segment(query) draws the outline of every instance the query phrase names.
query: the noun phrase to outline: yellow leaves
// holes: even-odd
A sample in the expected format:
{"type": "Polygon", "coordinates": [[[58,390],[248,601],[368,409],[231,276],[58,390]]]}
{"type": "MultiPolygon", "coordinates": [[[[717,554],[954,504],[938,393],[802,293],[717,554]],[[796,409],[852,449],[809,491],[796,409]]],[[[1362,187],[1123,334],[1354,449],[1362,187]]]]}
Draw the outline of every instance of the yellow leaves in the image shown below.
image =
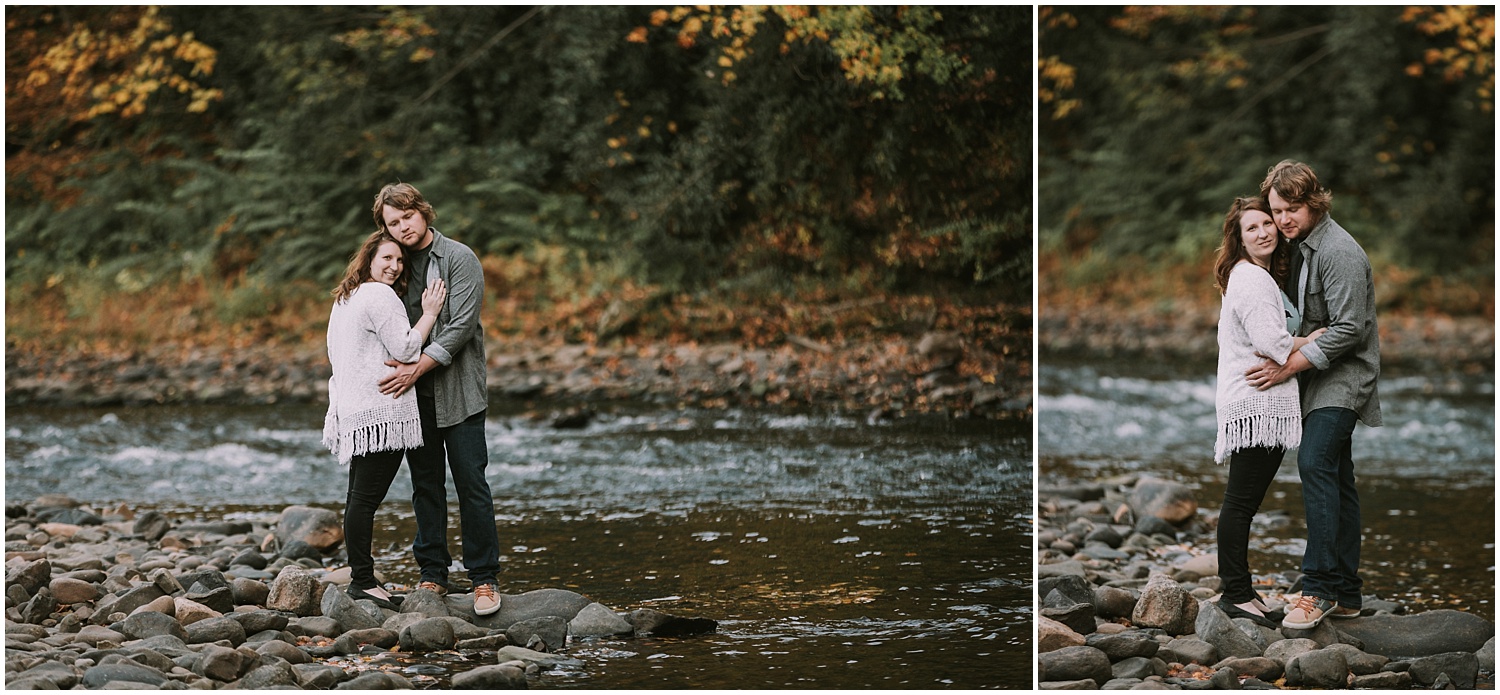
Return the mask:
{"type": "Polygon", "coordinates": [[[410,56],[409,61],[413,63],[420,63],[425,62],[433,58],[436,54],[434,50],[428,47],[424,46],[414,50],[410,56]]]}
{"type": "Polygon", "coordinates": [[[646,43],[648,31],[646,27],[641,26],[634,29],[626,36],[626,41],[632,43],[646,43]]]}
{"type": "Polygon", "coordinates": [[[1074,88],[1076,76],[1076,68],[1063,62],[1057,56],[1044,56],[1039,62],[1038,68],[1040,77],[1038,95],[1039,101],[1044,104],[1052,104],[1052,119],[1057,120],[1064,118],[1081,104],[1080,100],[1063,98],[1063,93],[1074,88]]]}
{"type": "Polygon", "coordinates": [[[1421,77],[1429,66],[1437,69],[1445,81],[1456,82],[1471,76],[1481,82],[1475,89],[1481,108],[1487,111],[1493,110],[1494,74],[1494,37],[1495,27],[1493,10],[1486,11],[1474,6],[1444,6],[1440,7],[1409,7],[1403,12],[1402,21],[1414,25],[1418,32],[1445,43],[1425,50],[1422,61],[1409,64],[1405,69],[1406,74],[1413,77],[1421,77]]]}

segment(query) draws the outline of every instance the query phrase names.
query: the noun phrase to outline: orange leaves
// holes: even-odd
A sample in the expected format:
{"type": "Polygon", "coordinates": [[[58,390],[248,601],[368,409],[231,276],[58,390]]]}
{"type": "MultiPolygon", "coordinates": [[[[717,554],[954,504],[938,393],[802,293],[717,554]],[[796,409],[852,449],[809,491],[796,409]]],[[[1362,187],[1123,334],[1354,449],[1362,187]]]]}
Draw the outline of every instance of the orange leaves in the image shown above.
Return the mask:
{"type": "Polygon", "coordinates": [[[648,31],[646,27],[641,26],[634,29],[626,36],[626,41],[632,43],[646,43],[648,31]]]}
{"type": "Polygon", "coordinates": [[[1426,49],[1422,60],[1408,65],[1405,72],[1412,77],[1420,77],[1428,67],[1435,68],[1446,82],[1455,82],[1471,76],[1482,82],[1474,91],[1486,113],[1493,109],[1494,77],[1494,37],[1495,27],[1493,9],[1484,9],[1474,6],[1445,6],[1441,7],[1408,7],[1403,13],[1401,21],[1414,24],[1418,32],[1445,43],[1426,49]]]}

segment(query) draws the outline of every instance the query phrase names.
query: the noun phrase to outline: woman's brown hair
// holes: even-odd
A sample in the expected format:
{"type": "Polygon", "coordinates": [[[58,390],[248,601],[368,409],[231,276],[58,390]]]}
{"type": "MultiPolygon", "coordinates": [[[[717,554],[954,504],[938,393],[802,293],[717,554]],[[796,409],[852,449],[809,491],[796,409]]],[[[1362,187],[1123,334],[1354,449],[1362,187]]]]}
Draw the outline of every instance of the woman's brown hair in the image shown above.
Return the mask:
{"type": "MultiPolygon", "coordinates": [[[[371,280],[370,267],[376,253],[382,244],[389,242],[396,245],[400,249],[404,260],[406,252],[391,234],[383,230],[377,230],[366,238],[359,248],[352,256],[342,278],[331,293],[338,303],[344,301],[362,284],[371,280]]],[[[404,296],[411,270],[403,263],[402,272],[392,286],[398,296],[404,296]]]]}
{"type": "MultiPolygon", "coordinates": [[[[1222,295],[1226,292],[1229,277],[1235,265],[1241,260],[1249,260],[1241,234],[1240,218],[1247,211],[1256,210],[1270,216],[1269,203],[1262,197],[1240,197],[1235,199],[1225,216],[1222,228],[1222,241],[1218,248],[1214,266],[1215,286],[1222,295]]],[[[1290,243],[1278,233],[1278,244],[1270,259],[1270,272],[1278,286],[1282,286],[1288,273],[1290,254],[1290,243]]]]}

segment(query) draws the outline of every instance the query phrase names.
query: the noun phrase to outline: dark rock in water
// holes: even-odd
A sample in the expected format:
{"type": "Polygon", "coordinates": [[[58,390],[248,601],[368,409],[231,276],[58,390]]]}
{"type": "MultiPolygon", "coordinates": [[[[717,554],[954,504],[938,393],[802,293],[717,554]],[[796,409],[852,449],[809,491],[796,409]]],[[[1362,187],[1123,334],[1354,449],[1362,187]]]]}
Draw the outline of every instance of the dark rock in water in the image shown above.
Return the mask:
{"type": "Polygon", "coordinates": [[[1419,658],[1413,661],[1408,672],[1414,683],[1423,686],[1435,686],[1440,676],[1446,674],[1452,683],[1459,689],[1474,689],[1479,671],[1478,659],[1474,653],[1462,652],[1452,652],[1419,658]]]}
{"type": "Polygon", "coordinates": [[[337,513],[324,509],[295,505],[284,508],[277,523],[275,535],[284,548],[293,541],[301,541],[324,553],[332,552],[344,540],[342,524],[337,513]]]}
{"type": "Polygon", "coordinates": [[[1301,654],[1291,659],[1285,668],[1287,685],[1329,689],[1346,687],[1349,672],[1344,654],[1336,650],[1320,649],[1301,654]]]}
{"type": "Polygon", "coordinates": [[[353,654],[358,653],[362,645],[371,644],[384,649],[399,645],[399,634],[391,629],[377,628],[346,631],[334,641],[339,653],[346,654],[353,654]]]}
{"type": "Polygon", "coordinates": [[[514,623],[506,631],[506,637],[511,644],[530,645],[533,636],[541,638],[546,648],[537,651],[556,652],[565,647],[569,621],[557,616],[544,616],[514,623]]]}
{"type": "Polygon", "coordinates": [[[596,415],[593,410],[586,408],[576,408],[563,413],[553,418],[551,425],[554,429],[585,429],[596,415]]]}
{"type": "Polygon", "coordinates": [[[1087,646],[1069,647],[1039,655],[1039,681],[1065,681],[1089,679],[1099,683],[1105,683],[1113,677],[1111,666],[1107,657],[1102,651],[1087,646]]]}
{"type": "Polygon", "coordinates": [[[104,523],[104,519],[97,515],[80,509],[61,507],[46,507],[38,510],[35,516],[40,523],[55,523],[70,524],[82,526],[91,525],[100,525],[104,523]]]}
{"type": "Polygon", "coordinates": [[[1149,477],[1141,477],[1129,494],[1128,503],[1138,518],[1149,516],[1155,516],[1171,524],[1181,524],[1192,518],[1196,514],[1198,507],[1195,494],[1191,488],[1181,483],[1149,477]]]}
{"type": "Polygon", "coordinates": [[[351,677],[339,667],[317,663],[309,664],[294,664],[293,669],[302,684],[303,689],[325,690],[334,688],[340,682],[351,677]]]}
{"type": "Polygon", "coordinates": [[[197,621],[185,627],[187,636],[185,640],[188,644],[198,644],[209,643],[225,640],[229,641],[234,647],[244,643],[246,639],[246,634],[242,625],[231,617],[219,617],[197,621]]]}
{"type": "Polygon", "coordinates": [[[1173,636],[1192,633],[1199,610],[1197,601],[1176,582],[1163,575],[1153,575],[1144,588],[1132,614],[1132,621],[1136,626],[1160,628],[1173,636]]]}
{"type": "Polygon", "coordinates": [[[139,536],[152,543],[161,540],[171,528],[171,522],[169,518],[160,512],[152,510],[144,513],[138,517],[133,525],[133,534],[139,536]]]}
{"type": "Polygon", "coordinates": [[[576,637],[606,637],[615,635],[630,634],[634,633],[634,626],[613,611],[599,603],[594,603],[583,609],[568,625],[568,633],[576,637]]]}
{"type": "Polygon", "coordinates": [[[399,643],[402,651],[419,653],[454,649],[456,642],[452,627],[445,618],[427,618],[402,630],[399,636],[399,643]]]}
{"type": "Polygon", "coordinates": [[[99,689],[112,682],[143,683],[152,686],[161,686],[167,682],[167,677],[159,671],[148,667],[126,662],[102,664],[91,667],[84,672],[81,683],[88,689],[99,689]]]}
{"type": "Polygon", "coordinates": [[[161,613],[149,611],[144,611],[128,616],[115,630],[132,639],[141,639],[161,635],[169,635],[186,642],[187,632],[174,618],[161,613]]]}
{"type": "Polygon", "coordinates": [[[1112,635],[1092,634],[1087,637],[1086,645],[1100,650],[1105,653],[1112,663],[1128,658],[1139,657],[1151,658],[1156,656],[1161,644],[1145,633],[1132,631],[1112,635]]]}
{"type": "Polygon", "coordinates": [[[502,634],[498,635],[490,635],[473,639],[461,640],[457,643],[456,648],[463,651],[493,651],[498,650],[509,645],[508,639],[502,634]]]}
{"type": "Polygon", "coordinates": [[[33,595],[41,588],[47,586],[50,581],[53,568],[47,559],[39,559],[12,569],[8,568],[5,581],[7,585],[18,585],[25,589],[28,596],[33,595]]]}
{"type": "Polygon", "coordinates": [[[1429,656],[1451,652],[1477,653],[1496,633],[1494,623],[1472,614],[1453,610],[1443,609],[1405,616],[1378,614],[1373,616],[1339,621],[1338,629],[1364,642],[1363,651],[1392,658],[1429,656]]]}
{"type": "Polygon", "coordinates": [[[716,631],[718,623],[712,619],[674,616],[651,609],[638,609],[630,612],[628,619],[635,628],[635,635],[640,636],[649,635],[670,637],[709,634],[716,631]]]}
{"type": "Polygon", "coordinates": [[[1042,498],[1058,497],[1077,500],[1085,502],[1103,499],[1106,491],[1102,485],[1087,483],[1078,483],[1069,485],[1042,485],[1038,487],[1038,496],[1042,498]]]}
{"type": "Polygon", "coordinates": [[[490,665],[453,675],[452,684],[455,689],[473,689],[480,690],[503,689],[524,689],[528,687],[525,672],[513,666],[501,665],[490,665]]]}
{"type": "Polygon", "coordinates": [[[1198,614],[1195,623],[1195,632],[1199,639],[1214,645],[1221,657],[1246,658],[1262,656],[1264,650],[1242,631],[1220,608],[1216,602],[1204,601],[1199,604],[1198,614]]]}

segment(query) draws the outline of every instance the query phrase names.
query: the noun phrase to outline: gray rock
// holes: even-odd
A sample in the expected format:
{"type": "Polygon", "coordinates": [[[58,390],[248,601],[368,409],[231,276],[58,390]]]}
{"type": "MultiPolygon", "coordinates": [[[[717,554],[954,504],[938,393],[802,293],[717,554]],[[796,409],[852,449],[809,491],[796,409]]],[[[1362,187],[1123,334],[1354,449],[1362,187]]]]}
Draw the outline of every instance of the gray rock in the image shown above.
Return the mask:
{"type": "Polygon", "coordinates": [[[324,591],[320,606],[322,615],[338,620],[343,630],[354,630],[380,627],[382,620],[377,618],[360,606],[341,589],[334,587],[324,591]]]}
{"type": "MultiPolygon", "coordinates": [[[[1076,633],[1086,635],[1094,632],[1096,627],[1094,607],[1090,604],[1086,603],[1076,603],[1065,608],[1049,607],[1043,607],[1040,611],[1041,616],[1058,622],[1067,626],[1076,633]]],[[[1058,597],[1058,592],[1054,591],[1049,596],[1058,597]]]]}
{"type": "Polygon", "coordinates": [[[1197,617],[1195,623],[1195,631],[1199,638],[1215,646],[1221,657],[1245,658],[1262,656],[1264,650],[1241,630],[1219,607],[1217,603],[1205,601],[1199,604],[1197,617]]]}
{"type": "Polygon", "coordinates": [[[221,588],[230,588],[230,581],[217,567],[202,567],[196,570],[176,576],[179,585],[189,591],[202,593],[221,588]]]}
{"type": "Polygon", "coordinates": [[[1216,668],[1230,668],[1239,676],[1247,676],[1268,682],[1274,681],[1284,674],[1283,664],[1274,659],[1260,656],[1247,658],[1232,658],[1226,659],[1215,665],[1216,668]]]}
{"type": "Polygon", "coordinates": [[[320,597],[319,593],[320,583],[302,567],[293,565],[283,568],[271,584],[266,604],[269,609],[289,612],[301,616],[312,616],[318,613],[320,597]]]}
{"type": "Polygon", "coordinates": [[[1112,663],[1134,657],[1152,658],[1156,656],[1161,644],[1145,633],[1133,631],[1112,635],[1093,634],[1087,638],[1086,645],[1100,650],[1105,653],[1112,663]]]}
{"type": "Polygon", "coordinates": [[[496,660],[501,664],[511,661],[520,661],[530,664],[535,664],[542,668],[550,668],[558,666],[583,666],[582,661],[559,655],[543,653],[517,646],[512,645],[501,648],[496,655],[496,660]]]}
{"type": "Polygon", "coordinates": [[[1181,483],[1150,477],[1141,477],[1129,494],[1127,502],[1138,518],[1153,516],[1160,518],[1171,524],[1180,524],[1193,517],[1198,508],[1195,494],[1192,489],[1181,483]]]}
{"type": "Polygon", "coordinates": [[[295,646],[278,640],[273,640],[262,643],[254,651],[263,656],[272,656],[277,657],[293,665],[309,663],[313,660],[307,653],[295,646]]]}
{"type": "Polygon", "coordinates": [[[225,614],[233,611],[236,605],[232,590],[227,587],[221,587],[205,592],[188,592],[182,598],[193,601],[221,614],[225,614]]]}
{"type": "Polygon", "coordinates": [[[626,618],[634,627],[636,636],[649,635],[663,637],[671,637],[710,634],[716,631],[718,623],[712,619],[676,616],[651,609],[638,609],[630,612],[626,618]]]}
{"type": "Polygon", "coordinates": [[[1042,605],[1063,608],[1082,603],[1093,605],[1095,596],[1093,587],[1084,577],[1072,575],[1066,575],[1039,580],[1037,584],[1037,594],[1047,598],[1042,605]]]}
{"type": "Polygon", "coordinates": [[[1350,681],[1350,689],[1400,690],[1411,689],[1412,679],[1409,673],[1403,672],[1383,672],[1372,674],[1356,676],[1350,681]]]}
{"type": "Polygon", "coordinates": [[[1295,656],[1321,648],[1318,643],[1309,639],[1291,638],[1276,642],[1266,649],[1264,656],[1275,660],[1285,667],[1295,656]]]}
{"type": "Polygon", "coordinates": [[[81,684],[88,689],[101,689],[108,683],[140,683],[155,687],[161,686],[167,682],[167,676],[154,669],[127,661],[98,665],[88,668],[83,674],[81,684]]]}
{"type": "Polygon", "coordinates": [[[161,613],[146,611],[131,615],[122,622],[117,630],[131,639],[141,639],[161,635],[169,635],[186,642],[187,633],[183,626],[173,618],[161,613]]]}
{"type": "Polygon", "coordinates": [[[1495,638],[1491,637],[1485,644],[1476,654],[1481,669],[1493,673],[1495,670],[1495,638]]]}
{"type": "Polygon", "coordinates": [[[318,663],[310,663],[308,664],[294,664],[293,669],[299,679],[302,689],[326,690],[333,688],[342,681],[349,679],[349,675],[342,669],[334,666],[318,663]]]}
{"type": "Polygon", "coordinates": [[[308,637],[319,636],[334,637],[344,632],[341,625],[336,620],[323,616],[308,616],[289,621],[286,630],[294,635],[308,637]]]}
{"type": "Polygon", "coordinates": [[[83,671],[76,667],[55,661],[45,661],[23,672],[16,681],[6,682],[5,690],[17,689],[16,684],[21,679],[38,681],[37,685],[27,689],[56,689],[60,690],[71,689],[81,681],[83,671]]]}
{"type": "Polygon", "coordinates": [[[539,637],[545,645],[545,649],[538,651],[555,652],[566,647],[566,639],[568,632],[568,621],[558,616],[544,616],[518,622],[510,626],[505,633],[508,641],[512,644],[521,645],[530,645],[532,637],[539,637]]]}
{"type": "MultiPolygon", "coordinates": [[[[579,612],[594,601],[574,592],[558,589],[540,589],[513,596],[503,594],[500,611],[488,616],[476,616],[474,623],[487,628],[506,628],[518,622],[540,617],[549,616],[559,617],[566,621],[572,620],[579,612]]],[[[473,597],[467,597],[470,602],[473,597]]]]}
{"type": "Polygon", "coordinates": [[[246,641],[246,634],[242,625],[231,617],[226,616],[198,621],[186,626],[186,636],[185,641],[189,644],[202,644],[226,640],[236,647],[246,641]]]}
{"type": "Polygon", "coordinates": [[[1227,667],[1216,670],[1209,680],[1211,689],[1220,690],[1241,690],[1242,686],[1238,678],[1238,674],[1232,669],[1227,667]]]}
{"type": "Polygon", "coordinates": [[[1347,687],[1349,672],[1344,654],[1336,650],[1320,649],[1296,655],[1286,665],[1286,679],[1287,685],[1327,689],[1347,687]]]}
{"type": "Polygon", "coordinates": [[[1153,675],[1163,677],[1167,676],[1168,670],[1166,663],[1157,658],[1137,657],[1130,657],[1113,664],[1111,668],[1114,678],[1137,678],[1144,679],[1153,675]]]}
{"type": "Polygon", "coordinates": [[[1172,640],[1158,651],[1158,656],[1166,661],[1187,664],[1195,663],[1205,665],[1215,664],[1220,660],[1217,650],[1213,645],[1196,638],[1177,638],[1172,640]]]}
{"type": "Polygon", "coordinates": [[[458,617],[449,616],[441,619],[446,621],[453,629],[454,635],[456,640],[473,639],[489,635],[491,631],[473,624],[458,617]]]}
{"type": "Polygon", "coordinates": [[[121,594],[107,596],[98,602],[94,616],[91,620],[96,623],[102,623],[108,620],[108,616],[117,612],[129,615],[139,608],[166,596],[155,584],[146,584],[128,590],[121,594]]]}
{"type": "Polygon", "coordinates": [[[227,616],[239,622],[247,634],[253,634],[269,630],[278,631],[285,630],[289,623],[289,619],[287,615],[267,610],[258,610],[246,612],[231,612],[227,616]]]}
{"type": "Polygon", "coordinates": [[[508,639],[502,634],[493,634],[482,637],[458,641],[455,648],[461,651],[495,651],[500,649],[509,645],[508,639]]]}
{"type": "Polygon", "coordinates": [[[525,673],[522,669],[506,665],[489,665],[453,675],[452,684],[455,689],[476,689],[480,690],[503,689],[524,689],[528,687],[525,673]]]}
{"type": "Polygon", "coordinates": [[[277,689],[286,686],[300,689],[300,680],[292,665],[281,661],[266,663],[249,671],[238,682],[238,690],[277,689]]]}
{"type": "Polygon", "coordinates": [[[1325,648],[1341,651],[1345,655],[1346,663],[1350,671],[1356,675],[1367,675],[1380,672],[1389,661],[1387,657],[1365,653],[1351,645],[1343,644],[1334,644],[1325,648]]]}
{"type": "MultiPolygon", "coordinates": [[[[400,613],[407,614],[417,614],[429,617],[447,617],[451,615],[448,605],[444,597],[435,592],[423,589],[412,590],[407,594],[400,606],[400,613]]],[[[504,603],[502,599],[502,612],[504,609],[504,603]]]]}
{"type": "Polygon", "coordinates": [[[1070,560],[1060,562],[1040,564],[1036,566],[1038,579],[1042,579],[1066,576],[1072,576],[1085,577],[1086,570],[1081,562],[1070,560]]]}
{"type": "Polygon", "coordinates": [[[283,510],[276,525],[276,537],[283,547],[294,541],[301,541],[325,553],[333,551],[344,540],[342,524],[338,514],[333,511],[303,506],[289,506],[283,510]]]}
{"type": "Polygon", "coordinates": [[[22,622],[30,624],[40,624],[49,619],[58,609],[58,603],[47,587],[41,587],[32,598],[21,610],[22,622]]]}
{"type": "Polygon", "coordinates": [[[1304,630],[1282,627],[1279,631],[1288,639],[1309,639],[1315,642],[1322,648],[1343,642],[1338,628],[1334,624],[1334,620],[1328,619],[1322,621],[1312,629],[1304,630]]]}
{"type": "Polygon", "coordinates": [[[1132,622],[1139,627],[1153,627],[1162,629],[1172,636],[1192,633],[1199,611],[1197,601],[1174,581],[1163,575],[1153,575],[1144,588],[1132,614],[1132,622]]]}
{"type": "Polygon", "coordinates": [[[1100,525],[1084,537],[1085,542],[1096,542],[1101,543],[1111,548],[1117,548],[1123,543],[1124,539],[1120,532],[1108,525],[1100,525]]]}
{"type": "Polygon", "coordinates": [[[419,653],[454,649],[456,642],[452,627],[445,618],[427,618],[402,630],[399,635],[399,643],[402,651],[419,653]]]}
{"type": "Polygon", "coordinates": [[[1408,672],[1414,683],[1424,686],[1434,686],[1441,674],[1446,674],[1454,685],[1460,689],[1474,689],[1479,669],[1478,657],[1473,653],[1465,652],[1453,652],[1419,658],[1413,661],[1408,672]]]}
{"type": "Polygon", "coordinates": [[[1115,618],[1127,618],[1131,616],[1137,602],[1136,595],[1127,590],[1109,586],[1101,586],[1094,589],[1094,602],[1096,616],[1108,619],[1115,618]]]}
{"type": "Polygon", "coordinates": [[[1367,617],[1340,621],[1338,629],[1363,642],[1363,651],[1392,658],[1429,656],[1451,652],[1477,653],[1496,633],[1494,623],[1476,615],[1454,610],[1443,609],[1405,616],[1378,614],[1367,617]]]}
{"type": "Polygon", "coordinates": [[[269,597],[269,587],[265,582],[247,578],[240,577],[231,580],[230,587],[235,604],[240,605],[265,605],[269,597]]]}
{"type": "Polygon", "coordinates": [[[352,679],[339,684],[335,690],[376,690],[399,689],[410,689],[414,688],[406,679],[394,674],[379,672],[366,672],[352,679]]]}
{"type": "Polygon", "coordinates": [[[199,658],[193,672],[210,679],[221,682],[229,682],[238,678],[243,660],[243,656],[237,650],[211,644],[205,646],[198,654],[199,658]]]}
{"type": "Polygon", "coordinates": [[[1039,690],[1098,690],[1100,688],[1093,679],[1084,679],[1082,680],[1060,681],[1043,682],[1039,683],[1039,690]]]}
{"type": "Polygon", "coordinates": [[[99,625],[89,625],[81,628],[74,638],[75,643],[85,644],[91,646],[96,646],[102,641],[107,641],[116,644],[120,644],[127,641],[127,637],[123,634],[99,625]]]}
{"type": "Polygon", "coordinates": [[[152,510],[144,513],[137,517],[132,529],[133,535],[139,536],[152,543],[159,541],[171,528],[171,520],[160,512],[152,510]]]}
{"type": "Polygon", "coordinates": [[[104,523],[103,518],[91,512],[76,508],[59,506],[38,509],[35,515],[38,521],[42,523],[49,523],[68,524],[82,526],[92,525],[96,526],[104,523]]]}
{"type": "Polygon", "coordinates": [[[315,563],[320,563],[324,553],[317,548],[301,540],[294,540],[285,544],[279,553],[279,557],[294,561],[303,560],[310,560],[315,563]]]}
{"type": "Polygon", "coordinates": [[[1039,681],[1059,681],[1092,680],[1097,683],[1106,682],[1112,678],[1113,674],[1108,657],[1101,651],[1092,647],[1084,646],[1066,648],[1038,655],[1039,681]]]}
{"type": "Polygon", "coordinates": [[[383,649],[388,649],[399,644],[399,632],[381,627],[375,628],[349,631],[342,634],[335,640],[334,644],[339,654],[351,654],[358,653],[362,645],[372,644],[383,649]]]}
{"type": "MultiPolygon", "coordinates": [[[[1133,529],[1134,536],[1145,536],[1149,537],[1160,535],[1174,538],[1179,530],[1168,522],[1158,517],[1148,515],[1140,518],[1133,529]]],[[[1132,544],[1128,541],[1122,548],[1128,547],[1132,544]]]]}

